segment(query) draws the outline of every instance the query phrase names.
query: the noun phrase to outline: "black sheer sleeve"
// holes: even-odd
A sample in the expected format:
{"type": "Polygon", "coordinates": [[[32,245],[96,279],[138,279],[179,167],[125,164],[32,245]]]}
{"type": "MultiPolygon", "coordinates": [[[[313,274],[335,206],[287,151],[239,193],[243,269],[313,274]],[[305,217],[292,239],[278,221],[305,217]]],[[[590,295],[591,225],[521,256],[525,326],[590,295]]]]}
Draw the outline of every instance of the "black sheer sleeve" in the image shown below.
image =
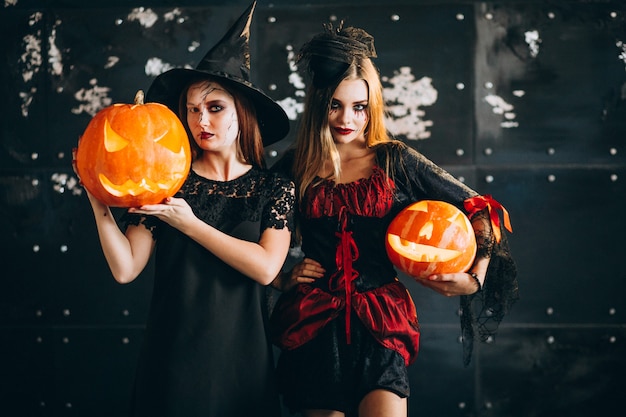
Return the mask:
{"type": "MultiPolygon", "coordinates": [[[[461,325],[461,332],[463,344],[463,361],[466,366],[470,363],[473,349],[474,337],[477,330],[481,341],[488,341],[494,337],[499,324],[512,306],[519,298],[516,266],[512,258],[504,230],[498,243],[494,238],[489,219],[489,212],[485,210],[476,213],[471,217],[473,225],[479,224],[477,235],[478,256],[490,257],[490,262],[482,291],[476,294],[460,297],[461,325]]],[[[402,142],[395,141],[390,144],[382,145],[377,153],[380,166],[389,172],[397,187],[397,198],[405,204],[424,199],[442,200],[451,203],[467,213],[464,204],[465,200],[478,196],[478,193],[459,181],[446,171],[402,142]]]]}
{"type": "Polygon", "coordinates": [[[516,265],[511,256],[505,232],[502,234],[501,241],[494,244],[490,261],[482,291],[475,294],[461,297],[460,306],[464,365],[469,365],[472,355],[474,338],[477,329],[480,340],[484,342],[491,342],[496,333],[498,326],[513,305],[519,298],[519,294],[516,265]]]}

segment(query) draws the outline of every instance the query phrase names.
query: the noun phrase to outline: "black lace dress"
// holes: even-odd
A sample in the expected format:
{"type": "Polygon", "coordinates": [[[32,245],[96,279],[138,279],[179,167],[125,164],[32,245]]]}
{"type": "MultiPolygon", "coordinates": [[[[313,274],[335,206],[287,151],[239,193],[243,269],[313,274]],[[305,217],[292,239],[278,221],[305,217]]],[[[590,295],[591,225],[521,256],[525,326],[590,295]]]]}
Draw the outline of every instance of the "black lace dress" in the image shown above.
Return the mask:
{"type": "MultiPolygon", "coordinates": [[[[225,417],[275,417],[281,415],[275,387],[273,353],[266,334],[267,308],[266,288],[232,268],[184,234],[153,217],[127,214],[124,219],[127,224],[144,224],[153,234],[156,241],[154,290],[142,348],[138,364],[132,406],[132,416],[225,417]]],[[[261,232],[267,228],[291,228],[294,202],[293,184],[277,174],[254,168],[240,178],[226,182],[212,181],[191,172],[177,196],[185,198],[200,219],[230,235],[251,241],[258,241],[261,232]]]]}

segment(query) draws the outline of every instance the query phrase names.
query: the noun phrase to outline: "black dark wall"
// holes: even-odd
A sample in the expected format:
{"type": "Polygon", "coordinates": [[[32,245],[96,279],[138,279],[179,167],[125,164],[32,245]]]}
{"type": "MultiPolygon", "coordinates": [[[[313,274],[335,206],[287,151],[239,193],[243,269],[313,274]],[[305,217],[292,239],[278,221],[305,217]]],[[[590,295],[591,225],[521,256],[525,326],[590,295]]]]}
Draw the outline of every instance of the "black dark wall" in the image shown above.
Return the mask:
{"type": "MultiPolygon", "coordinates": [[[[438,296],[402,276],[416,302],[422,325],[421,353],[411,372],[410,416],[579,417],[616,415],[622,411],[626,382],[626,273],[624,269],[626,221],[623,211],[626,200],[626,8],[623,1],[335,1],[260,1],[254,18],[252,40],[253,80],[291,113],[294,133],[304,90],[293,77],[293,53],[325,23],[343,20],[374,34],[388,100],[398,106],[389,126],[397,135],[484,194],[493,194],[510,212],[513,228],[509,239],[519,270],[521,298],[503,323],[494,342],[478,345],[471,366],[463,368],[459,338],[458,300],[438,296]]],[[[94,113],[111,103],[131,102],[137,89],[147,89],[156,74],[169,66],[195,65],[250,2],[246,1],[66,1],[6,0],[0,7],[0,96],[3,101],[0,122],[0,416],[124,416],[151,289],[151,265],[134,284],[116,285],[101,254],[91,210],[71,168],[71,150],[94,113]]],[[[267,150],[270,163],[280,156],[294,135],[267,150]]]]}

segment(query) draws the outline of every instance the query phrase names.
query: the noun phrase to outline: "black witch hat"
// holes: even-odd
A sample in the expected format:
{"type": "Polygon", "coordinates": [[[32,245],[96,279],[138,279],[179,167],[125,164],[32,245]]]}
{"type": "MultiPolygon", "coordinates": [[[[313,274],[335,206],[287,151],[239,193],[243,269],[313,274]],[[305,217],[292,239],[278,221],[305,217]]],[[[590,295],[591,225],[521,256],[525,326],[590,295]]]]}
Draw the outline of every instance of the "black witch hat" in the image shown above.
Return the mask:
{"type": "Polygon", "coordinates": [[[242,92],[250,98],[256,109],[257,117],[263,140],[264,147],[280,140],[286,136],[289,130],[289,120],[284,110],[273,100],[250,82],[250,49],[249,45],[250,27],[256,2],[255,0],[233,25],[220,41],[209,51],[195,69],[176,68],[163,73],[155,79],[146,94],[146,102],[158,102],[164,104],[177,114],[179,113],[179,100],[183,89],[193,80],[208,76],[215,78],[227,87],[232,87],[242,92]]]}

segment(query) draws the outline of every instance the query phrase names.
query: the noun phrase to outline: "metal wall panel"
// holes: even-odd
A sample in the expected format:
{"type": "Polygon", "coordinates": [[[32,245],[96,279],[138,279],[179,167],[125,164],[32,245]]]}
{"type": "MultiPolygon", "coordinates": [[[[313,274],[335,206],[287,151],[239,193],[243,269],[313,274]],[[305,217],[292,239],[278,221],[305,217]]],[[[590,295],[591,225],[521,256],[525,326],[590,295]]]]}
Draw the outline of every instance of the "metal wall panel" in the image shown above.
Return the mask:
{"type": "MultiPolygon", "coordinates": [[[[462,368],[457,298],[443,298],[401,275],[416,302],[422,325],[422,347],[416,363],[410,369],[412,395],[408,406],[410,416],[561,416],[613,415],[625,390],[623,344],[626,335],[626,277],[623,269],[626,160],[626,43],[626,6],[620,1],[457,1],[397,0],[388,2],[357,0],[331,1],[281,0],[259,3],[252,29],[252,79],[291,114],[292,134],[268,150],[271,164],[294,139],[304,92],[292,66],[299,46],[329,22],[362,26],[375,36],[386,99],[401,103],[404,114],[397,113],[389,124],[394,133],[482,193],[491,194],[508,208],[515,231],[508,237],[520,273],[521,299],[505,319],[494,342],[478,346],[470,367],[462,368]]],[[[93,114],[111,102],[131,102],[137,89],[147,89],[156,74],[172,66],[194,66],[250,1],[151,0],[135,4],[127,1],[17,0],[0,5],[0,93],[6,105],[0,115],[0,321],[0,416],[124,415],[150,296],[152,263],[135,283],[121,286],[113,281],[101,252],[91,212],[71,168],[71,150],[93,114]]]]}
{"type": "Polygon", "coordinates": [[[623,326],[565,326],[549,328],[519,328],[502,330],[497,343],[481,346],[480,361],[480,385],[478,415],[485,416],[537,417],[560,416],[585,417],[593,415],[613,416],[621,414],[624,389],[624,374],[626,370],[626,361],[623,354],[626,335],[623,326]]]}
{"type": "Polygon", "coordinates": [[[624,96],[626,78],[624,2],[517,2],[512,4],[486,3],[477,9],[476,76],[476,109],[478,161],[482,163],[525,164],[551,164],[574,163],[623,164],[626,159],[622,138],[626,135],[624,96]]]}

